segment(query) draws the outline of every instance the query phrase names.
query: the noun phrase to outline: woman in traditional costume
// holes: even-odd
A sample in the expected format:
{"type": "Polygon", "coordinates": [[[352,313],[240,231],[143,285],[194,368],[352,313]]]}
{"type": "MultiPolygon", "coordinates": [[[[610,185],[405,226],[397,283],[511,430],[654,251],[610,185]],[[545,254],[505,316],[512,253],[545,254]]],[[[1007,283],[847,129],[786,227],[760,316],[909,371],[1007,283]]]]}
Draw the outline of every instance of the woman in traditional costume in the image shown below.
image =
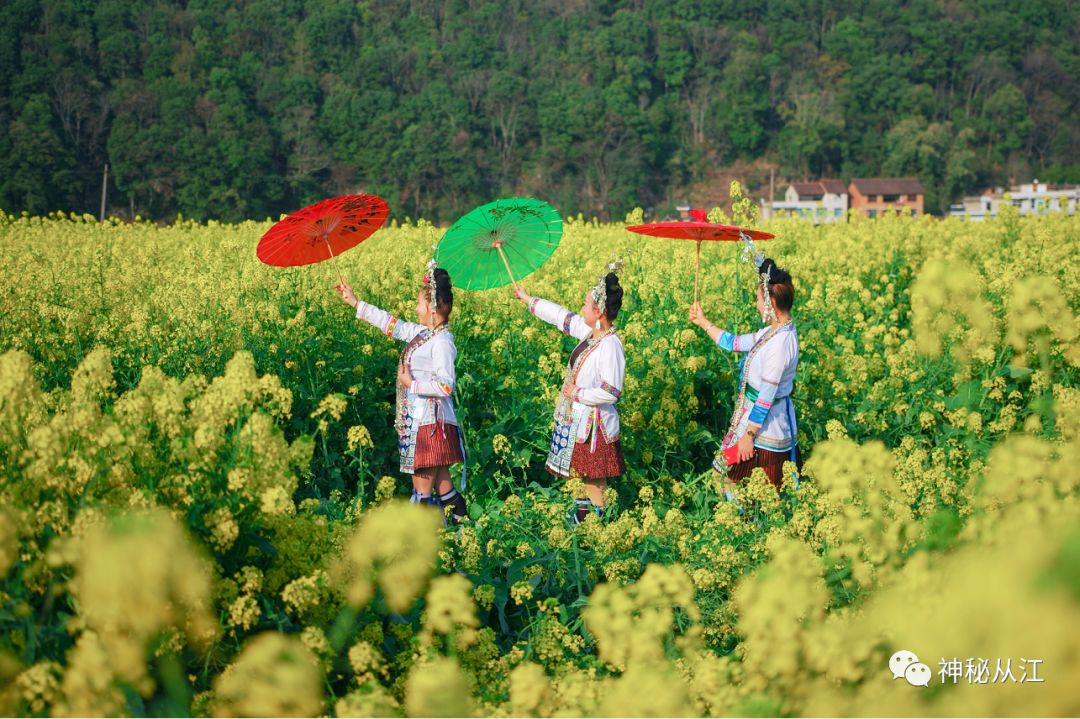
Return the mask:
{"type": "MultiPolygon", "coordinates": [[[[450,465],[465,462],[463,438],[456,416],[452,397],[456,383],[455,363],[457,350],[449,325],[449,318],[453,308],[453,294],[449,274],[431,260],[417,296],[416,312],[420,323],[402,321],[376,306],[357,299],[351,287],[343,282],[336,287],[342,297],[356,309],[356,317],[367,322],[389,337],[406,343],[398,364],[395,423],[399,439],[400,471],[412,476],[413,490],[411,501],[450,509],[455,522],[463,521],[467,516],[465,498],[454,486],[449,470],[450,465]]],[[[465,490],[465,471],[463,466],[460,491],[465,490]]]]}
{"type": "Polygon", "coordinates": [[[578,508],[573,517],[576,522],[583,521],[591,511],[602,517],[608,480],[622,475],[626,470],[620,443],[620,423],[616,405],[622,393],[625,370],[625,360],[623,346],[613,324],[621,308],[623,291],[616,274],[621,264],[613,261],[609,266],[610,271],[586,292],[580,313],[576,314],[555,303],[528,295],[520,286],[515,287],[515,296],[527,305],[531,313],[580,341],[570,356],[554,416],[554,429],[545,468],[560,478],[579,477],[584,481],[587,496],[577,499],[578,508]]]}
{"type": "Polygon", "coordinates": [[[697,302],[690,309],[690,320],[706,331],[720,348],[746,355],[740,363],[740,377],[735,405],[728,431],[722,442],[721,452],[713,462],[714,470],[726,477],[725,492],[728,499],[732,499],[732,491],[747,478],[755,467],[761,467],[778,491],[782,485],[783,462],[792,460],[801,471],[801,459],[797,445],[797,430],[791,397],[799,354],[798,336],[790,313],[795,298],[791,275],[769,259],[763,259],[758,266],[757,310],[765,326],[753,333],[737,335],[719,328],[709,321],[697,302]]]}

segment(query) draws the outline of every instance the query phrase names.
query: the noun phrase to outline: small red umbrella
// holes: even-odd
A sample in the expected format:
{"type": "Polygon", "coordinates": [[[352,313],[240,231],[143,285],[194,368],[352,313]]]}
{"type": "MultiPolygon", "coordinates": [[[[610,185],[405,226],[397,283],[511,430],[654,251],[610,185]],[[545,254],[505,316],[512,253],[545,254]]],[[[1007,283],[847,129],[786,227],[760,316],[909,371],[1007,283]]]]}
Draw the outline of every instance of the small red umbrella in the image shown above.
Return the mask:
{"type": "Polygon", "coordinates": [[[389,212],[387,203],[381,197],[365,194],[357,194],[328,199],[298,210],[278,222],[263,235],[257,247],[257,256],[263,263],[275,266],[298,266],[312,264],[332,259],[337,270],[336,256],[362,242],[382,226],[389,212]]]}
{"type": "Polygon", "coordinates": [[[651,236],[679,239],[694,240],[697,246],[694,301],[697,302],[701,242],[706,241],[765,240],[772,239],[774,235],[760,231],[728,225],[709,223],[705,210],[690,210],[693,221],[676,221],[645,224],[626,227],[628,231],[651,236]]]}

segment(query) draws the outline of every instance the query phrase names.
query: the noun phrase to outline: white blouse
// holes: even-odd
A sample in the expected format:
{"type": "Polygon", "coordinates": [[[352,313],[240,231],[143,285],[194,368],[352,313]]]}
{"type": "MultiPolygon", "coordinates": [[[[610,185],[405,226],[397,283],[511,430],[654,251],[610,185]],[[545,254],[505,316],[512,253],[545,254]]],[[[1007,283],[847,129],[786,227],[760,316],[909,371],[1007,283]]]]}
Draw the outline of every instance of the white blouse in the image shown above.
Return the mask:
{"type": "MultiPolygon", "coordinates": [[[[585,442],[598,425],[607,442],[612,442],[620,436],[620,422],[616,407],[621,395],[625,373],[625,359],[623,346],[617,334],[611,333],[600,340],[599,346],[583,360],[575,382],[578,389],[572,405],[572,411],[575,418],[582,417],[587,413],[593,415],[578,424],[577,442],[585,442]]],[[[582,317],[555,303],[534,297],[528,308],[533,314],[579,340],[584,340],[592,334],[592,330],[582,317]]]]}
{"type": "MultiPolygon", "coordinates": [[[[798,336],[793,323],[787,323],[755,353],[746,368],[748,400],[756,389],[757,396],[746,406],[738,424],[740,428],[735,439],[743,433],[747,424],[760,424],[761,428],[755,438],[754,445],[770,451],[789,451],[797,431],[791,399],[799,354],[798,336]]],[[[723,331],[717,341],[719,346],[730,351],[745,353],[750,351],[768,330],[767,326],[753,333],[738,335],[723,331]]]]}
{"type": "MultiPolygon", "coordinates": [[[[452,398],[456,382],[455,364],[457,352],[452,333],[447,330],[435,334],[411,354],[408,367],[414,379],[406,392],[412,415],[418,419],[418,426],[430,425],[438,420],[454,425],[458,425],[452,398]]],[[[429,328],[421,324],[402,321],[376,306],[360,301],[357,304],[356,317],[369,323],[386,335],[407,343],[429,328]]]]}

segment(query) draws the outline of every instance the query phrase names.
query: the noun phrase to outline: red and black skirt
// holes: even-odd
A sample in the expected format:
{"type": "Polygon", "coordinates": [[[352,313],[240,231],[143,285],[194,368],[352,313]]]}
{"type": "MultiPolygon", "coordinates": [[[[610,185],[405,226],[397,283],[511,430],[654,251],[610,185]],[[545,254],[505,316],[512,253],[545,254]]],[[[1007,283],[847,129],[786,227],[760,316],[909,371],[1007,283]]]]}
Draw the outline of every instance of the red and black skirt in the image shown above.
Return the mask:
{"type": "Polygon", "coordinates": [[[443,422],[437,422],[432,424],[419,427],[417,433],[414,460],[414,469],[419,469],[446,466],[464,461],[459,431],[456,425],[443,422]]]}
{"type": "MultiPolygon", "coordinates": [[[[770,451],[755,446],[751,457],[728,467],[726,475],[727,479],[737,484],[743,483],[750,475],[754,468],[761,467],[765,472],[770,481],[778,491],[782,488],[783,480],[783,464],[791,459],[791,451],[770,451]]],[[[796,463],[797,471],[801,474],[803,465],[800,451],[796,447],[796,463]]]]}
{"type": "Polygon", "coordinates": [[[623,475],[626,470],[620,439],[616,439],[610,443],[605,440],[603,433],[598,431],[596,437],[596,447],[593,451],[591,441],[579,442],[575,443],[571,458],[570,469],[571,475],[586,479],[600,479],[617,477],[623,475]]]}

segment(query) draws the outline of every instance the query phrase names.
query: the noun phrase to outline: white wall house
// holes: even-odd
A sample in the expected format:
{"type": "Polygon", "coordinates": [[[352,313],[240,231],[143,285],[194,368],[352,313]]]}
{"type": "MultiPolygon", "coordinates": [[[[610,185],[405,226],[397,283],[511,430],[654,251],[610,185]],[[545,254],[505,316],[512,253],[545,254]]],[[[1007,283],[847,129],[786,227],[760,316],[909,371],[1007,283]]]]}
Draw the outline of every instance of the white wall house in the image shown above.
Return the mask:
{"type": "Polygon", "coordinates": [[[1080,197],[1080,186],[1056,186],[1034,180],[1030,183],[1023,183],[1006,191],[1001,187],[984,191],[981,195],[965,197],[962,202],[951,206],[949,214],[978,221],[988,217],[995,217],[1003,204],[1007,202],[1017,207],[1021,215],[1043,215],[1058,212],[1064,212],[1069,215],[1075,215],[1080,197]]]}
{"type": "Polygon", "coordinates": [[[819,181],[805,182],[798,182],[790,184],[785,192],[784,200],[770,203],[763,203],[764,217],[766,219],[782,211],[788,214],[810,219],[816,224],[845,221],[849,205],[848,192],[843,182],[833,179],[824,179],[819,181]]]}

